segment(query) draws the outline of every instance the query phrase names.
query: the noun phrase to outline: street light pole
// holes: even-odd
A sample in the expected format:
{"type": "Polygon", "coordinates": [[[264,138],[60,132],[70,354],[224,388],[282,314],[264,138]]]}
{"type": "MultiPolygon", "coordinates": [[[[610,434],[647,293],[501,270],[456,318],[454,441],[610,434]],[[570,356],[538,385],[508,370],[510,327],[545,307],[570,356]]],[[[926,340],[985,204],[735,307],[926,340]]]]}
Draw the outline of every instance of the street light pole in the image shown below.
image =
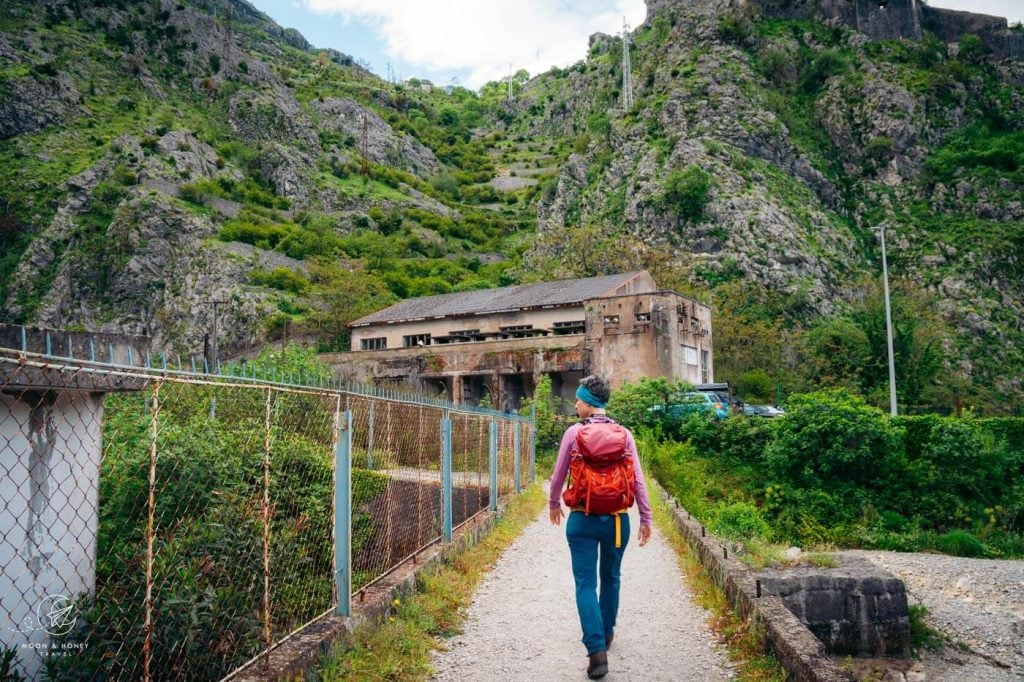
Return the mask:
{"type": "Polygon", "coordinates": [[[890,412],[892,416],[897,416],[897,405],[895,371],[893,339],[891,313],[889,286],[888,281],[885,236],[886,224],[882,223],[876,227],[880,234],[883,271],[883,278],[886,324],[888,360],[890,402],[890,412]]]}

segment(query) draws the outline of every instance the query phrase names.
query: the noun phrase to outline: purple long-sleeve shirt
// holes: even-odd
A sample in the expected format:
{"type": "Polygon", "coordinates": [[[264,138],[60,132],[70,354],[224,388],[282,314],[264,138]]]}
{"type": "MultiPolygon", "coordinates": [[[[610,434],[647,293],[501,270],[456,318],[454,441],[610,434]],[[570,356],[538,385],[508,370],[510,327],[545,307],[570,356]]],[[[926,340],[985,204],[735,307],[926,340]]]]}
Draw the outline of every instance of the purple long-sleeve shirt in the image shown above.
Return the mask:
{"type": "MultiPolygon", "coordinates": [[[[549,503],[550,509],[560,509],[562,502],[561,497],[570,462],[570,458],[577,433],[583,425],[579,423],[568,427],[563,437],[551,479],[549,503]]],[[[635,497],[642,525],[652,525],[652,513],[645,482],[636,446],[632,433],[626,428],[627,438],[626,448],[633,460],[635,476],[635,497]]],[[[605,415],[599,414],[591,416],[589,420],[592,423],[616,423],[605,415]]]]}

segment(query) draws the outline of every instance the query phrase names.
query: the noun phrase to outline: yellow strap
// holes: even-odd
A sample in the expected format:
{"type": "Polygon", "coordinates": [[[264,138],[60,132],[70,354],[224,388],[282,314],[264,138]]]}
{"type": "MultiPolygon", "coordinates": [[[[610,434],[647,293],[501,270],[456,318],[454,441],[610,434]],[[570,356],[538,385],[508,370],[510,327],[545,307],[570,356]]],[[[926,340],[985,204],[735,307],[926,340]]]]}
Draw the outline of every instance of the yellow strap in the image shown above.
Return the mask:
{"type": "Polygon", "coordinates": [[[620,513],[615,513],[615,548],[621,548],[621,528],[620,513]]]}

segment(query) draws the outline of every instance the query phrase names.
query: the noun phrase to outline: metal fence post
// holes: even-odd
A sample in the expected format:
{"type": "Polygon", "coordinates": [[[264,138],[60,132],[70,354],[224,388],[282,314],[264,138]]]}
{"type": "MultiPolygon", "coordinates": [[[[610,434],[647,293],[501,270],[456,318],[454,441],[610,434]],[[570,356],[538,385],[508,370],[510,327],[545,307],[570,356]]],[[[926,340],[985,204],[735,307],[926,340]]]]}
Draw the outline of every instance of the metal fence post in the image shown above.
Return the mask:
{"type": "Polygon", "coordinates": [[[151,407],[151,433],[148,488],[148,513],[146,537],[147,541],[145,575],[146,586],[145,595],[145,612],[143,654],[143,679],[148,682],[152,679],[152,640],[154,627],[153,620],[153,581],[156,495],[156,476],[157,470],[160,404],[159,395],[161,384],[158,380],[154,384],[151,407]]]}
{"type": "Polygon", "coordinates": [[[536,452],[537,430],[536,403],[531,406],[531,435],[530,460],[531,482],[536,482],[536,452]]]}
{"type": "Polygon", "coordinates": [[[520,423],[517,421],[513,421],[514,449],[514,485],[516,494],[521,493],[521,470],[522,470],[520,458],[521,454],[521,442],[520,423]]]}
{"type": "Polygon", "coordinates": [[[340,416],[336,453],[335,470],[335,578],[338,596],[337,614],[346,617],[351,615],[351,456],[352,434],[352,412],[346,409],[340,416]]]}
{"type": "Polygon", "coordinates": [[[375,419],[375,401],[371,401],[369,407],[368,430],[367,453],[367,469],[374,469],[374,441],[375,419]]]}
{"type": "Polygon", "coordinates": [[[497,445],[498,435],[498,426],[496,421],[492,418],[490,425],[489,454],[490,482],[490,503],[489,507],[491,511],[497,511],[498,493],[498,449],[497,445]]]}
{"type": "Polygon", "coordinates": [[[445,542],[451,542],[453,535],[452,484],[452,444],[451,421],[449,414],[445,412],[441,423],[442,447],[442,513],[444,538],[445,542]]]}
{"type": "Polygon", "coordinates": [[[264,616],[264,651],[263,666],[265,670],[269,669],[270,661],[270,651],[272,643],[271,635],[270,566],[270,467],[272,424],[271,420],[272,410],[272,389],[268,386],[265,391],[264,438],[264,475],[262,517],[263,515],[263,562],[264,584],[263,606],[264,616]]]}

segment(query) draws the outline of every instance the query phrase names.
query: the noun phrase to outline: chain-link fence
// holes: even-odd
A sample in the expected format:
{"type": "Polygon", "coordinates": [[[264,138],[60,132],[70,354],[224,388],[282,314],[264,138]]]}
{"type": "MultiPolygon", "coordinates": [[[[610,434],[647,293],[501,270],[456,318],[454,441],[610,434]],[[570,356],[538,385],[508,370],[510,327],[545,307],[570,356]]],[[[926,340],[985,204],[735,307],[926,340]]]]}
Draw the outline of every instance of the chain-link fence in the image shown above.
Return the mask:
{"type": "Polygon", "coordinates": [[[374,390],[278,383],[252,378],[67,360],[0,348],[0,573],[0,611],[7,674],[62,679],[219,679],[255,659],[314,619],[335,611],[346,615],[352,597],[431,544],[450,539],[454,528],[532,480],[533,421],[374,390]]]}

